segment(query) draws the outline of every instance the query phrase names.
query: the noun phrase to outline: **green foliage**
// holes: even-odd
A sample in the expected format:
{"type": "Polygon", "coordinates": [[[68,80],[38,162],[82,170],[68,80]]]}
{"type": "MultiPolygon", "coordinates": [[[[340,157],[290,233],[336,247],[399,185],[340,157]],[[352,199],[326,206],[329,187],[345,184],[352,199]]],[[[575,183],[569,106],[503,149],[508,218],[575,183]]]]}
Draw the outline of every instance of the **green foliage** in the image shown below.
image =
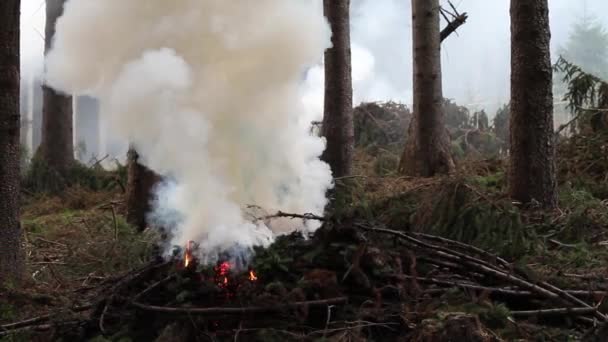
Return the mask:
{"type": "Polygon", "coordinates": [[[416,222],[420,230],[480,247],[506,257],[514,258],[529,252],[534,248],[535,234],[523,224],[519,210],[506,200],[495,200],[484,195],[472,185],[461,181],[455,181],[441,186],[439,191],[429,194],[424,204],[420,206],[416,215],[416,222]]]}
{"type": "Polygon", "coordinates": [[[460,106],[450,99],[444,99],[445,125],[450,129],[462,129],[473,128],[472,122],[469,111],[466,107],[460,106]]]}
{"type": "Polygon", "coordinates": [[[504,190],[506,183],[506,176],[504,171],[500,170],[500,171],[481,176],[474,176],[472,179],[475,184],[483,189],[490,191],[500,191],[504,190]]]}
{"type": "Polygon", "coordinates": [[[384,103],[362,103],[354,109],[355,146],[359,148],[380,150],[385,150],[393,152],[400,152],[404,145],[407,135],[407,131],[412,115],[408,107],[402,104],[393,102],[388,102],[384,103]]]}
{"type": "Polygon", "coordinates": [[[495,135],[502,143],[501,148],[508,149],[510,145],[510,130],[509,126],[510,114],[510,108],[508,104],[506,104],[499,108],[493,120],[493,127],[492,129],[495,135]]]}
{"type": "Polygon", "coordinates": [[[555,71],[563,75],[563,82],[568,86],[563,99],[568,102],[567,108],[575,115],[578,128],[582,129],[592,124],[592,120],[597,120],[598,112],[603,112],[608,106],[608,83],[596,75],[586,72],[580,67],[560,56],[554,66],[555,71]]]}
{"type": "Polygon", "coordinates": [[[474,126],[478,128],[479,130],[484,131],[488,129],[489,127],[489,119],[486,112],[483,110],[476,112],[473,114],[473,118],[474,126]]]}
{"type": "Polygon", "coordinates": [[[291,234],[290,236],[281,236],[268,248],[255,247],[255,258],[253,262],[253,267],[259,275],[264,278],[277,278],[286,277],[290,279],[289,275],[290,271],[289,266],[294,260],[289,255],[293,255],[293,251],[290,251],[291,247],[290,241],[294,238],[291,234]]]}
{"type": "Polygon", "coordinates": [[[127,171],[126,167],[116,162],[116,170],[112,171],[108,171],[99,165],[89,167],[77,161],[74,162],[64,175],[59,174],[57,171],[48,166],[44,160],[38,156],[34,156],[31,160],[23,175],[22,186],[29,191],[33,193],[59,193],[69,187],[78,186],[95,191],[115,189],[119,184],[126,184],[127,178],[127,171]]]}

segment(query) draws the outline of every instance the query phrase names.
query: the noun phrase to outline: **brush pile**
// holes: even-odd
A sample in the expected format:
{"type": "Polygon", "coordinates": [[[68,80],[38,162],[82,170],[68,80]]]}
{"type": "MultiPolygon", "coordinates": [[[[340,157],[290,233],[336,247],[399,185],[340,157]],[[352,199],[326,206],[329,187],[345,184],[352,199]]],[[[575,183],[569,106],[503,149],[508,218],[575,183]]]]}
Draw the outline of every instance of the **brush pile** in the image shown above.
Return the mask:
{"type": "Polygon", "coordinates": [[[435,236],[392,229],[371,222],[353,219],[339,221],[308,217],[325,221],[324,227],[308,240],[297,234],[280,237],[270,248],[257,250],[250,267],[232,268],[228,263],[220,262],[212,267],[197,264],[195,259],[185,265],[182,252],[169,262],[157,260],[144,267],[108,281],[98,287],[98,301],[63,313],[0,326],[1,334],[17,329],[52,329],[58,336],[84,339],[103,336],[111,340],[183,341],[209,338],[218,341],[271,341],[300,340],[363,341],[370,340],[393,341],[499,341],[507,335],[526,339],[539,336],[546,327],[568,325],[578,332],[588,331],[591,339],[595,327],[606,321],[607,310],[599,305],[608,289],[605,279],[583,289],[560,288],[501,258],[473,246],[435,236]]]}

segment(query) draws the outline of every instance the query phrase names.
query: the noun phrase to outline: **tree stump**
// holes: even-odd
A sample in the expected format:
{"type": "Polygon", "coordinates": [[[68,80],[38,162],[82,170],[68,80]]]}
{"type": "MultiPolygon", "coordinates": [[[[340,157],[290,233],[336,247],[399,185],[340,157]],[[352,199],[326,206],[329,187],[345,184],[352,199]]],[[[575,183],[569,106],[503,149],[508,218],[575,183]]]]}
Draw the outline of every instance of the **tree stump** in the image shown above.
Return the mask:
{"type": "Polygon", "coordinates": [[[139,156],[137,152],[131,147],[128,153],[128,181],[126,197],[127,209],[127,222],[136,227],[141,233],[147,226],[146,215],[150,212],[151,208],[152,192],[155,186],[162,179],[159,175],[138,162],[139,156]]]}

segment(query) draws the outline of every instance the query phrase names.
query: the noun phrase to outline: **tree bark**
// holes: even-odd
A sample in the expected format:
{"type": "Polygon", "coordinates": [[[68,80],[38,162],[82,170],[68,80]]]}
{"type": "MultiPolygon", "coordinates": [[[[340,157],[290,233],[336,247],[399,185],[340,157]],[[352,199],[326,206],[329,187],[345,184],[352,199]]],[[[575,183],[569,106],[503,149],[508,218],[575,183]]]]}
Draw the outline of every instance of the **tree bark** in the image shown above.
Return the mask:
{"type": "Polygon", "coordinates": [[[322,126],[322,135],[327,139],[327,146],[321,158],[330,165],[334,178],[351,175],[354,151],[354,130],[353,117],[351,61],[350,30],[350,0],[324,0],[324,13],[330,25],[332,32],[332,47],[325,51],[325,83],[324,116],[322,126]]]}
{"type": "MultiPolygon", "coordinates": [[[[62,174],[67,170],[74,161],[73,128],[73,122],[72,97],[59,93],[44,84],[43,91],[42,140],[40,147],[40,156],[50,168],[62,174]]],[[[46,0],[45,52],[45,55],[50,50],[54,39],[56,22],[58,18],[62,15],[65,0],[46,0]]]]}
{"type": "Polygon", "coordinates": [[[557,203],[557,199],[553,136],[553,114],[552,71],[550,55],[550,36],[548,0],[511,0],[511,90],[510,113],[510,162],[508,178],[509,192],[512,198],[523,203],[536,201],[544,207],[554,207],[557,203]]]}
{"type": "Polygon", "coordinates": [[[151,208],[152,192],[154,187],[160,180],[160,176],[153,171],[142,165],[138,162],[139,156],[137,152],[131,147],[128,153],[128,181],[126,198],[127,206],[127,222],[136,227],[139,231],[143,231],[147,226],[146,215],[150,212],[151,208]]]}
{"type": "Polygon", "coordinates": [[[413,44],[413,83],[414,91],[413,118],[409,127],[409,133],[398,171],[406,175],[428,177],[438,174],[446,174],[452,172],[455,168],[450,149],[449,140],[445,125],[443,102],[440,49],[440,33],[439,0],[412,0],[413,44]]]}
{"type": "Polygon", "coordinates": [[[20,89],[20,0],[1,0],[0,5],[0,285],[6,281],[17,282],[21,279],[24,266],[24,256],[21,246],[22,235],[19,218],[20,174],[20,111],[19,107],[20,89]]]}

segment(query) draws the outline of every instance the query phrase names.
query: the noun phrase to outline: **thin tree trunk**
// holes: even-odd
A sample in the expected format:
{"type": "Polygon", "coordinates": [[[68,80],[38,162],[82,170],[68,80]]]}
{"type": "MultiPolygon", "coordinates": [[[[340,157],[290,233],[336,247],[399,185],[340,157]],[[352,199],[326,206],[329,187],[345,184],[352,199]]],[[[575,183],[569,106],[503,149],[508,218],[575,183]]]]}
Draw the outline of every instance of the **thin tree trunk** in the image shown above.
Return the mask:
{"type": "Polygon", "coordinates": [[[151,208],[152,192],[155,186],[160,180],[160,176],[138,162],[139,156],[137,152],[131,147],[128,153],[128,181],[126,198],[127,206],[127,222],[136,227],[139,231],[143,231],[147,226],[146,216],[150,212],[151,208]]]}
{"type": "Polygon", "coordinates": [[[552,70],[550,56],[550,35],[548,5],[548,0],[511,0],[511,87],[510,118],[510,141],[509,192],[512,198],[524,203],[536,201],[545,207],[553,207],[557,205],[555,167],[553,137],[553,119],[552,70]]]}
{"type": "Polygon", "coordinates": [[[21,230],[19,218],[20,174],[20,114],[19,110],[20,76],[20,0],[1,0],[0,5],[0,285],[6,281],[19,281],[22,277],[24,266],[24,256],[21,246],[21,230]]]}
{"type": "Polygon", "coordinates": [[[325,83],[324,116],[322,126],[322,134],[327,140],[327,146],[321,158],[330,165],[334,177],[342,177],[351,173],[354,153],[354,132],[352,94],[351,57],[350,34],[350,0],[324,0],[324,13],[328,20],[332,31],[332,48],[327,49],[325,53],[325,83]]]}
{"type": "Polygon", "coordinates": [[[442,83],[440,49],[440,33],[439,0],[412,0],[413,44],[413,81],[414,93],[413,118],[410,124],[408,137],[399,168],[400,172],[406,175],[428,177],[433,175],[450,173],[455,167],[451,154],[448,135],[445,126],[442,89],[442,83]]]}
{"type": "MultiPolygon", "coordinates": [[[[51,88],[45,85],[43,88],[43,107],[42,130],[42,139],[40,147],[40,156],[51,169],[55,170],[61,174],[65,172],[74,161],[73,128],[73,122],[72,97],[60,94],[51,88]]],[[[63,14],[63,7],[65,0],[46,0],[45,53],[50,50],[54,38],[56,21],[63,14]]]]}

